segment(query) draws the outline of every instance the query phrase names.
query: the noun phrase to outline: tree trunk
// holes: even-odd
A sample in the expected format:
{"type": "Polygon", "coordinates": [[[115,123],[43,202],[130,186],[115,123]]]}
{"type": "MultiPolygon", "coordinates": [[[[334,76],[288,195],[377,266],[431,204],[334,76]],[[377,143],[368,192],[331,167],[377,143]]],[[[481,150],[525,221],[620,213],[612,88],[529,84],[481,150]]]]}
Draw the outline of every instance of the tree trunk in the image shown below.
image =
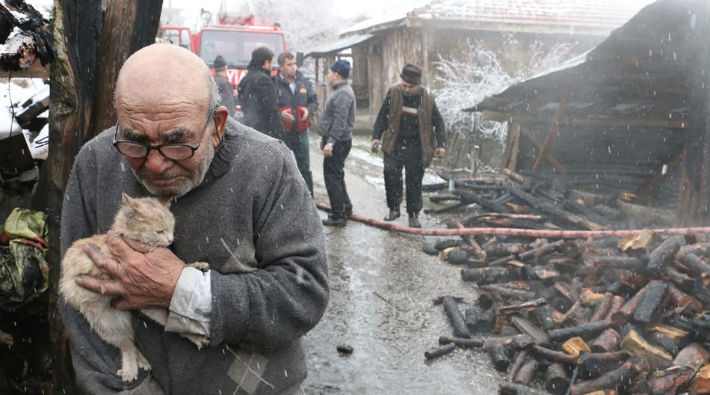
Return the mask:
{"type": "Polygon", "coordinates": [[[44,165],[38,190],[46,191],[45,201],[35,203],[48,214],[50,282],[48,311],[50,324],[50,338],[54,372],[54,387],[57,393],[75,393],[68,344],[57,309],[58,296],[57,292],[60,273],[60,220],[63,197],[75,156],[84,142],[98,133],[109,120],[114,117],[111,99],[117,71],[130,53],[153,42],[157,31],[162,1],[109,1],[106,26],[102,18],[101,1],[71,0],[56,0],[54,8],[53,33],[58,58],[51,66],[50,141],[48,158],[44,165]]]}

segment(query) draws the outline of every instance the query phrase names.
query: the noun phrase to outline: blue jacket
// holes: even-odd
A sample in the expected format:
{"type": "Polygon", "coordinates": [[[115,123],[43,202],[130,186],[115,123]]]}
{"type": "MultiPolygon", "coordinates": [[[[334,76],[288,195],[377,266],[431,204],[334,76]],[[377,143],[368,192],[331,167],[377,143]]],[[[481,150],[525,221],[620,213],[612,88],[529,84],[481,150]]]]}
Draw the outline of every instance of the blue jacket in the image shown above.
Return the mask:
{"type": "MultiPolygon", "coordinates": [[[[281,77],[280,72],[273,77],[277,101],[279,108],[288,107],[292,109],[292,114],[296,117],[298,106],[304,106],[308,109],[309,117],[312,117],[318,109],[318,98],[309,80],[300,72],[296,70],[295,79],[295,93],[292,92],[289,86],[289,82],[281,77]]],[[[297,128],[296,131],[301,132],[307,128],[297,128]]]]}

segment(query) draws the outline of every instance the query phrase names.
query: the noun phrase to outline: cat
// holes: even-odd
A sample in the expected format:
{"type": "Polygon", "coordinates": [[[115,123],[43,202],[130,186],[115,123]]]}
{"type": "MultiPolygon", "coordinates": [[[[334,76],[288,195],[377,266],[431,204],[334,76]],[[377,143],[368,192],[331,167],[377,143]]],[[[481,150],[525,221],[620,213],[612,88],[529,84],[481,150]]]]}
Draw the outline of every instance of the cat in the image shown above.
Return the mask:
{"type": "MultiPolygon", "coordinates": [[[[112,278],[98,269],[90,258],[83,252],[82,247],[92,243],[96,245],[105,256],[112,256],[107,240],[107,235],[103,234],[77,240],[68,248],[62,261],[62,273],[58,289],[68,304],[80,312],[86,319],[94,331],[107,343],[119,348],[122,358],[121,367],[116,373],[125,381],[134,381],[138,376],[138,369],[151,370],[150,365],[135,344],[132,323],[131,312],[116,309],[111,306],[112,296],[104,295],[90,291],[78,285],[75,281],[78,276],[85,275],[106,280],[112,278]]],[[[168,208],[169,203],[164,203],[155,198],[132,198],[124,193],[121,200],[121,205],[108,232],[136,240],[149,247],[166,247],[172,244],[175,221],[174,217],[168,208]]],[[[167,310],[158,308],[141,309],[142,313],[165,327],[167,319],[167,310]]],[[[183,334],[184,337],[196,344],[199,349],[208,344],[209,340],[204,336],[183,334]]],[[[199,262],[187,265],[206,271],[207,263],[199,262]]]]}

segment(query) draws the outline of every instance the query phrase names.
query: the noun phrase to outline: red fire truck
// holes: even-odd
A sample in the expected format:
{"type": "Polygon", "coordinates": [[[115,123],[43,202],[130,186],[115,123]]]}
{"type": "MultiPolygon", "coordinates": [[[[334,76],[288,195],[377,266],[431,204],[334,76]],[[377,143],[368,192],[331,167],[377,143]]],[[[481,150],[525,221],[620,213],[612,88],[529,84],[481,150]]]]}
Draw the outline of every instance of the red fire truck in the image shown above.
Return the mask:
{"type": "Polygon", "coordinates": [[[205,22],[202,28],[193,33],[189,28],[181,26],[162,26],[158,36],[160,40],[182,46],[197,54],[212,68],[214,59],[219,55],[223,56],[227,63],[227,71],[228,77],[233,86],[237,87],[240,80],[246,74],[246,70],[251,58],[251,54],[254,49],[263,46],[270,48],[276,56],[285,51],[287,47],[285,34],[280,29],[278,25],[254,25],[254,14],[238,15],[224,11],[221,7],[216,23],[210,23],[212,18],[208,12],[204,11],[202,17],[205,22]]]}

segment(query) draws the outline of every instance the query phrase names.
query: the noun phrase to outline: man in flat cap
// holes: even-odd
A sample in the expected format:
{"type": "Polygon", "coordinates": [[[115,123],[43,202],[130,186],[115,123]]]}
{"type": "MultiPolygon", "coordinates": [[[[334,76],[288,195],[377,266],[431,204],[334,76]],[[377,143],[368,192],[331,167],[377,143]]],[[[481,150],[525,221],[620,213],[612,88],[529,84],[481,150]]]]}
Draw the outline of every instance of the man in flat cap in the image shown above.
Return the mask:
{"type": "Polygon", "coordinates": [[[445,129],[443,120],[435,103],[435,98],[428,90],[421,86],[422,73],[420,67],[407,63],[400,74],[401,82],[390,88],[379,111],[373,130],[371,145],[374,154],[381,147],[384,154],[384,174],[387,204],[390,210],[384,220],[392,221],[400,216],[400,205],[402,201],[402,168],[406,170],[406,199],[409,226],[417,228],[421,227],[418,215],[422,208],[422,181],[425,168],[430,165],[434,154],[440,157],[445,156],[445,129]]]}

